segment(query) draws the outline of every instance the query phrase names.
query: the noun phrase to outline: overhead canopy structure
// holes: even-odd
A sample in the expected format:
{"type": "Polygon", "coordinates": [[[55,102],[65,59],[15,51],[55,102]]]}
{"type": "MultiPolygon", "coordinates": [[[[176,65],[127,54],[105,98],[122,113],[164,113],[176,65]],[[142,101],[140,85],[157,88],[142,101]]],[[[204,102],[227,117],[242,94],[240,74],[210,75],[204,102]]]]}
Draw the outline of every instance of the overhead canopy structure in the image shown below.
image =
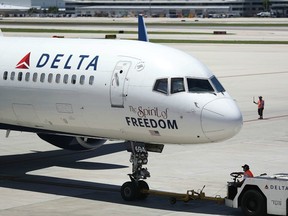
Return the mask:
{"type": "Polygon", "coordinates": [[[5,4],[1,3],[3,4],[0,4],[0,12],[6,12],[21,11],[28,11],[30,8],[29,7],[19,6],[5,4]]]}

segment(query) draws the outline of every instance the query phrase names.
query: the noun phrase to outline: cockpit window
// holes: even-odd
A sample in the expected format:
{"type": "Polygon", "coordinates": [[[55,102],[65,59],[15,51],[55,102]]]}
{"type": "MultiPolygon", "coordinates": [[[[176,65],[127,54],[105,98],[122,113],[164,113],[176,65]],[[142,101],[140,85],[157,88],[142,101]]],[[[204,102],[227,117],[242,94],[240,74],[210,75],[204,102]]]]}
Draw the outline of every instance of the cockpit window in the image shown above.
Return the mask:
{"type": "Polygon", "coordinates": [[[215,88],[217,92],[225,92],[225,89],[224,88],[215,76],[214,75],[211,79],[211,81],[215,88]]]}
{"type": "Polygon", "coordinates": [[[184,82],[183,78],[172,78],[171,81],[171,94],[172,94],[185,91],[184,82]]]}
{"type": "Polygon", "coordinates": [[[187,78],[187,80],[188,88],[189,92],[197,93],[198,92],[214,92],[214,90],[210,83],[207,79],[199,79],[191,78],[187,78]]]}
{"type": "Polygon", "coordinates": [[[156,80],[153,90],[161,93],[167,94],[168,92],[168,79],[166,78],[162,79],[160,79],[156,80]]]}

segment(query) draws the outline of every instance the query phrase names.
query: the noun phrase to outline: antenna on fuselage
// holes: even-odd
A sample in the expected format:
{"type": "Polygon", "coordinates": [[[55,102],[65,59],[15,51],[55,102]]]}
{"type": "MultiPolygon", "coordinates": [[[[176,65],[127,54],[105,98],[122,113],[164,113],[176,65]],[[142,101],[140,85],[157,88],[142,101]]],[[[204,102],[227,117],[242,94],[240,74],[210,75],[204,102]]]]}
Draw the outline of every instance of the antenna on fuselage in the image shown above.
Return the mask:
{"type": "Polygon", "coordinates": [[[138,16],[138,40],[141,41],[149,42],[148,36],[147,33],[146,27],[143,16],[144,15],[140,14],[138,16]]]}

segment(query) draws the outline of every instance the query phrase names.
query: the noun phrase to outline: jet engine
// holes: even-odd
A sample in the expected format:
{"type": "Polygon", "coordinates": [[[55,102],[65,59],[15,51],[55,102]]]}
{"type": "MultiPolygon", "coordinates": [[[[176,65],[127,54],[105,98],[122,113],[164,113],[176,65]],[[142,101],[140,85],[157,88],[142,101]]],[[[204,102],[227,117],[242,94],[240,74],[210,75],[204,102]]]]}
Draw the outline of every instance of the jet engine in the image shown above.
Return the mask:
{"type": "Polygon", "coordinates": [[[102,139],[98,139],[83,137],[77,137],[61,135],[49,134],[41,133],[37,133],[38,136],[43,140],[53,145],[66,150],[76,150],[74,151],[81,150],[94,149],[98,148],[103,145],[106,141],[107,140],[102,139]]]}

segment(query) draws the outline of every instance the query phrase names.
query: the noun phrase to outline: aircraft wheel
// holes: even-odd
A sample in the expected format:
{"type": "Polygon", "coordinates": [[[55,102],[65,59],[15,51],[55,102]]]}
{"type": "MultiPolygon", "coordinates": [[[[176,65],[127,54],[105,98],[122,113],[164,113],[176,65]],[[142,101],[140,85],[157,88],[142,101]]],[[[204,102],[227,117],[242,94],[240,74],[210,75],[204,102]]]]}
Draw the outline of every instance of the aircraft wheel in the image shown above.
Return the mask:
{"type": "Polygon", "coordinates": [[[138,192],[136,184],[133,182],[126,182],[122,185],[121,190],[121,194],[122,198],[126,201],[132,201],[136,199],[137,193],[138,192]]]}
{"type": "Polygon", "coordinates": [[[138,188],[139,192],[138,197],[139,200],[143,200],[147,198],[148,196],[148,194],[147,193],[143,193],[140,191],[144,190],[142,189],[149,190],[149,186],[148,185],[145,181],[141,180],[139,181],[138,182],[138,188]]]}
{"type": "Polygon", "coordinates": [[[249,216],[263,216],[267,214],[266,208],[266,204],[265,199],[261,193],[255,190],[249,190],[244,193],[241,203],[241,208],[244,215],[249,216]]]}

